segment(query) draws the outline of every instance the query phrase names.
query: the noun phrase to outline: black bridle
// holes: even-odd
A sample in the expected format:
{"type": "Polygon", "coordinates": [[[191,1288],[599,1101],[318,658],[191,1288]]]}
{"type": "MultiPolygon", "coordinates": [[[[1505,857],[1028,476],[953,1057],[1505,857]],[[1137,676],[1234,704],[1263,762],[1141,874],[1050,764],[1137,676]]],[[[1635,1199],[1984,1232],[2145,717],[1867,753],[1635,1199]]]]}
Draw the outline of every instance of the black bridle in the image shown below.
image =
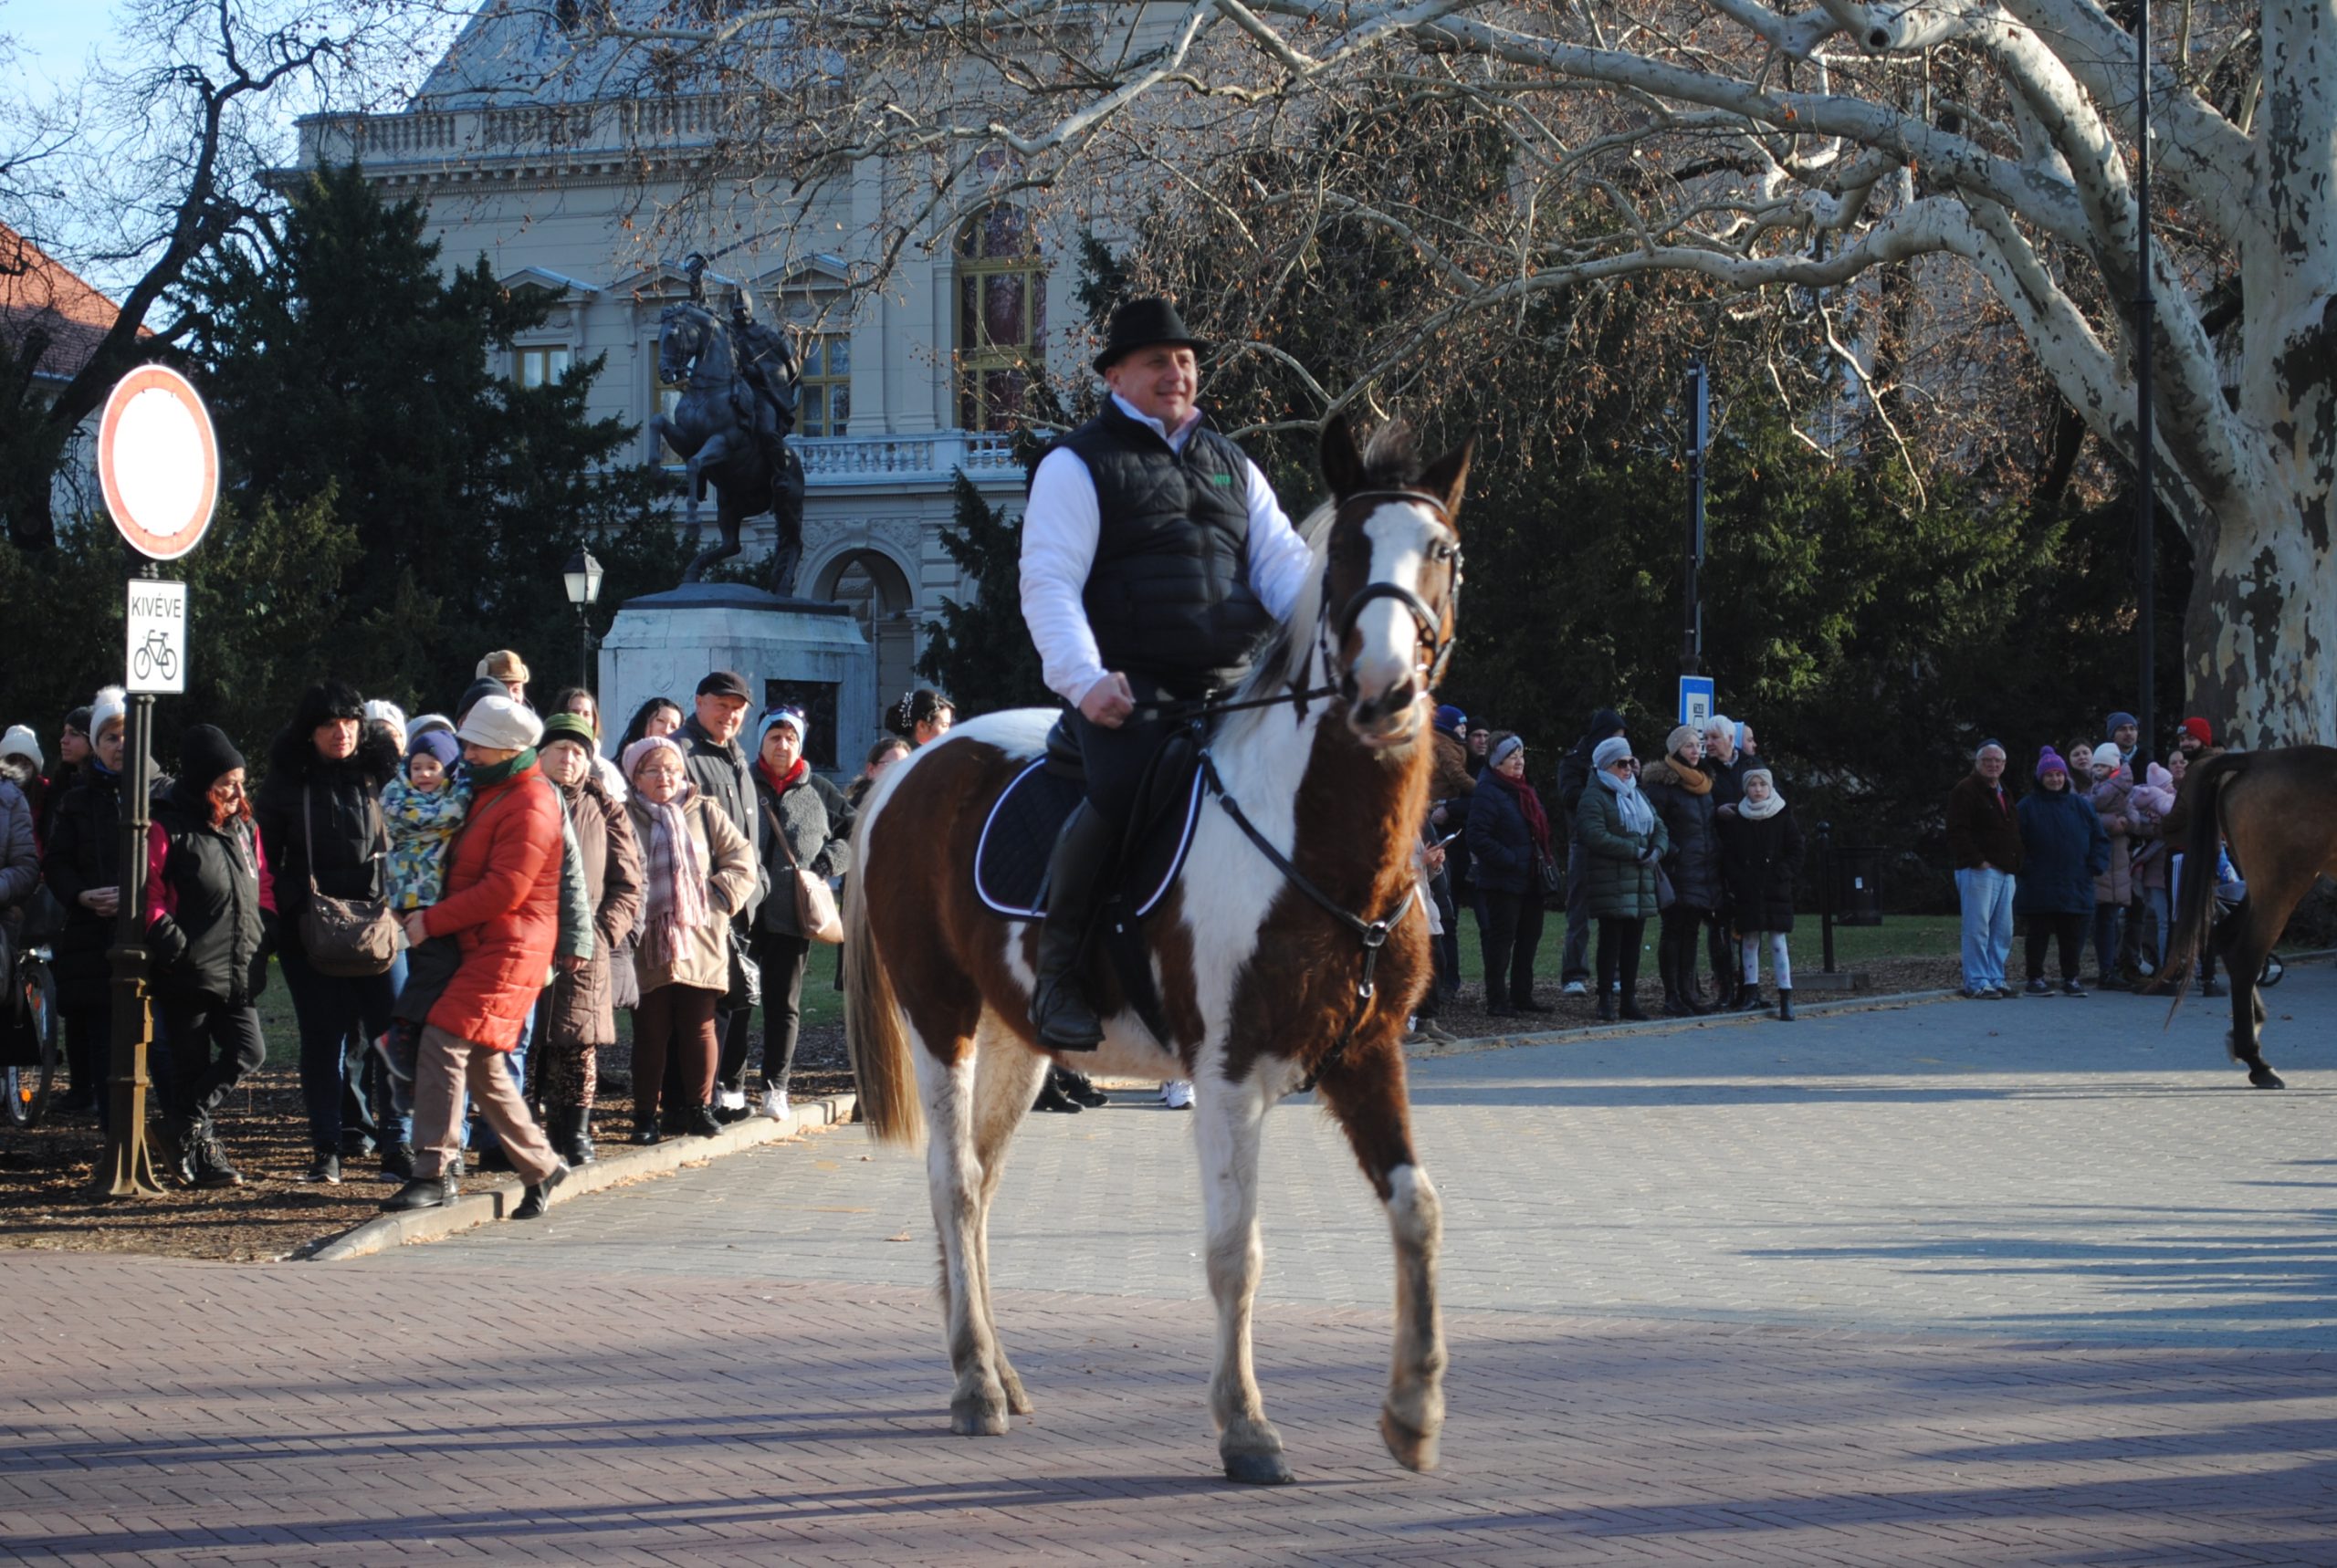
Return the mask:
{"type": "MultiPolygon", "coordinates": [[[[1457,612],[1463,574],[1463,559],[1457,533],[1451,527],[1450,508],[1445,499],[1418,489],[1388,488],[1357,492],[1343,499],[1343,506],[1360,500],[1396,500],[1423,507],[1432,513],[1438,533],[1428,552],[1429,560],[1448,567],[1449,579],[1442,606],[1432,608],[1418,592],[1391,581],[1369,582],[1347,599],[1335,618],[1318,623],[1318,643],[1325,653],[1327,673],[1332,646],[1344,646],[1363,610],[1371,602],[1390,599],[1405,608],[1415,622],[1416,652],[1425,651],[1415,665],[1428,692],[1440,685],[1451,656],[1454,633],[1445,630],[1448,622],[1457,630],[1457,612]]],[[[1341,679],[1339,694],[1352,702],[1355,693],[1351,670],[1341,679]]],[[[1330,564],[1326,558],[1320,596],[1326,611],[1328,607],[1330,564]]]]}
{"type": "MultiPolygon", "coordinates": [[[[1326,674],[1332,666],[1332,648],[1344,646],[1363,610],[1373,601],[1391,599],[1410,612],[1416,631],[1416,669],[1427,692],[1434,692],[1450,659],[1462,577],[1462,557],[1446,500],[1412,488],[1361,491],[1343,498],[1342,507],[1362,500],[1400,500],[1430,509],[1439,533],[1430,550],[1430,559],[1448,566],[1449,577],[1441,610],[1430,606],[1416,591],[1391,581],[1369,582],[1348,598],[1334,616],[1329,609],[1330,560],[1324,565],[1315,642],[1324,655],[1326,674]]],[[[1355,1006],[1339,1037],[1302,1081],[1297,1092],[1306,1092],[1344,1057],[1376,996],[1376,967],[1385,942],[1418,901],[1416,880],[1385,917],[1369,921],[1349,911],[1309,880],[1250,819],[1223,783],[1208,747],[1199,756],[1205,784],[1230,819],[1282,876],[1357,939],[1362,955],[1355,1006]]],[[[1352,704],[1357,694],[1351,669],[1332,684],[1303,690],[1294,675],[1290,695],[1214,705],[1204,711],[1215,713],[1294,701],[1303,716],[1308,703],[1319,696],[1336,695],[1352,704]]]]}
{"type": "MultiPolygon", "coordinates": [[[[1373,601],[1391,599],[1405,607],[1416,625],[1416,651],[1425,651],[1415,665],[1428,692],[1436,690],[1450,662],[1455,633],[1445,631],[1448,621],[1457,632],[1459,595],[1463,580],[1463,558],[1445,499],[1416,489],[1386,488],[1357,492],[1342,499],[1342,507],[1359,500],[1399,500],[1425,507],[1433,512],[1439,533],[1429,550],[1429,559],[1449,567],[1450,578],[1441,612],[1413,591],[1390,581],[1369,582],[1348,598],[1334,615],[1330,609],[1330,562],[1326,558],[1318,591],[1319,609],[1315,640],[1327,674],[1334,664],[1333,650],[1345,644],[1363,610],[1373,601]]],[[[1337,696],[1352,703],[1357,694],[1351,671],[1336,680],[1306,688],[1293,675],[1287,692],[1270,696],[1228,700],[1207,696],[1189,701],[1139,706],[1131,717],[1196,723],[1224,714],[1291,703],[1302,717],[1308,704],[1322,697],[1337,696]]]]}

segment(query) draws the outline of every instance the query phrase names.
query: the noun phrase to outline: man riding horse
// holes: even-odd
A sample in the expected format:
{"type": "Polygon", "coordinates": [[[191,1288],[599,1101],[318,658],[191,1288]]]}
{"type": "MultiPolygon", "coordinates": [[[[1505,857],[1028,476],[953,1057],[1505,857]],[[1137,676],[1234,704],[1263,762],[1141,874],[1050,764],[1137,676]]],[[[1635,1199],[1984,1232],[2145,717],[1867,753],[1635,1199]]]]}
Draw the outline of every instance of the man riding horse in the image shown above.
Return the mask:
{"type": "Polygon", "coordinates": [[[1135,299],[1116,309],[1095,366],[1111,390],[1103,413],[1056,442],[1035,470],[1026,507],[1021,557],[1021,602],[1050,687],[1065,698],[1086,775],[1086,801],[1066,821],[1051,857],[1032,1015],[1042,1043],[1053,1050],[1095,1051],[1104,1032],[1084,983],[1085,944],[1149,763],[1173,727],[1159,705],[1200,700],[1237,682],[1260,635],[1290,615],[1310,572],[1310,555],[1260,469],[1196,405],[1201,348],[1167,298],[1135,299]]]}
{"type": "MultiPolygon", "coordinates": [[[[774,474],[784,471],[784,441],[797,424],[798,377],[791,351],[783,333],[755,319],[744,290],[731,291],[729,329],[735,367],[748,392],[744,402],[734,401],[740,423],[754,434],[774,474]],[[767,405],[772,417],[767,424],[755,405],[767,405]]],[[[693,252],[682,263],[693,303],[704,306],[704,274],[709,263],[703,254],[693,252]]]]}

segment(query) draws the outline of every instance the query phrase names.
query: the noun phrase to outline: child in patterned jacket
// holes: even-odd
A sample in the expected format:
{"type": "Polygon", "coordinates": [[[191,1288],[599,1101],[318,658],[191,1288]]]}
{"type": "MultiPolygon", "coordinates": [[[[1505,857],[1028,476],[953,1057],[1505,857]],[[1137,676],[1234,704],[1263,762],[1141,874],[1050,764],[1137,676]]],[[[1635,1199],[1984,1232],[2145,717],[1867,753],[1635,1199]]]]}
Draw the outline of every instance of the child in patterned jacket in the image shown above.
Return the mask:
{"type": "Polygon", "coordinates": [[[386,784],[381,800],[388,829],[387,896],[392,913],[400,915],[435,904],[443,895],[447,852],[466,815],[473,790],[459,768],[459,745],[452,732],[434,729],[416,735],[408,746],[404,771],[386,784]]]}

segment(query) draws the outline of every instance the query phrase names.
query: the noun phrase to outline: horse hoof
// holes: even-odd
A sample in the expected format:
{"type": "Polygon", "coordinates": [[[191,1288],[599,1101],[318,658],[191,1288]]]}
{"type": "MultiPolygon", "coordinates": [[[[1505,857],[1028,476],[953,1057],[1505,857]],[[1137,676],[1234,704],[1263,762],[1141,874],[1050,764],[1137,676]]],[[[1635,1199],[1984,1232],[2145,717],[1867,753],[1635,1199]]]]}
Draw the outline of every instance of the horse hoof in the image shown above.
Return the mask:
{"type": "Polygon", "coordinates": [[[1274,1453],[1243,1453],[1224,1456],[1224,1472],[1228,1479],[1238,1484],[1276,1486],[1292,1484],[1296,1478],[1281,1455],[1274,1453]]]}
{"type": "Polygon", "coordinates": [[[1009,1416],[1002,1400],[974,1399],[952,1402],[950,1429],[954,1436],[1005,1436],[1010,1430],[1009,1416]]]}
{"type": "Polygon", "coordinates": [[[1438,1439],[1434,1435],[1423,1434],[1400,1419],[1384,1407],[1379,1421],[1381,1435],[1390,1455],[1399,1464],[1415,1471],[1425,1472],[1434,1470],[1439,1461],[1438,1439]]]}
{"type": "Polygon", "coordinates": [[[2249,1082],[2254,1088],[2268,1090],[2278,1090],[2286,1088],[2284,1080],[2268,1065],[2258,1063],[2249,1069],[2249,1082]]]}

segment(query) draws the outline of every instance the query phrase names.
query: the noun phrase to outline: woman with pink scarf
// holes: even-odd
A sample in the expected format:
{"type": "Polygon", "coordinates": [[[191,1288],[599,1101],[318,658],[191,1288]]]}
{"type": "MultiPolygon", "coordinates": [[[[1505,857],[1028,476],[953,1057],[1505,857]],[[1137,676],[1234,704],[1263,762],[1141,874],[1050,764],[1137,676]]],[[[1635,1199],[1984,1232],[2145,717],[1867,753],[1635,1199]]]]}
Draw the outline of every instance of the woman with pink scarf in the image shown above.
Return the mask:
{"type": "Polygon", "coordinates": [[[689,779],[683,754],[671,737],[657,736],[638,739],[624,752],[623,767],[631,793],[626,802],[644,864],[641,927],[634,956],[640,993],[634,1043],[634,1144],[657,1144],[665,1131],[707,1136],[721,1126],[708,1109],[717,1064],[715,1008],[728,988],[730,928],[734,915],[753,894],[758,880],[754,851],[724,811],[711,804],[689,779]],[[661,1131],[659,1102],[669,1051],[679,1055],[684,1103],[665,1107],[666,1124],[661,1131]]]}

